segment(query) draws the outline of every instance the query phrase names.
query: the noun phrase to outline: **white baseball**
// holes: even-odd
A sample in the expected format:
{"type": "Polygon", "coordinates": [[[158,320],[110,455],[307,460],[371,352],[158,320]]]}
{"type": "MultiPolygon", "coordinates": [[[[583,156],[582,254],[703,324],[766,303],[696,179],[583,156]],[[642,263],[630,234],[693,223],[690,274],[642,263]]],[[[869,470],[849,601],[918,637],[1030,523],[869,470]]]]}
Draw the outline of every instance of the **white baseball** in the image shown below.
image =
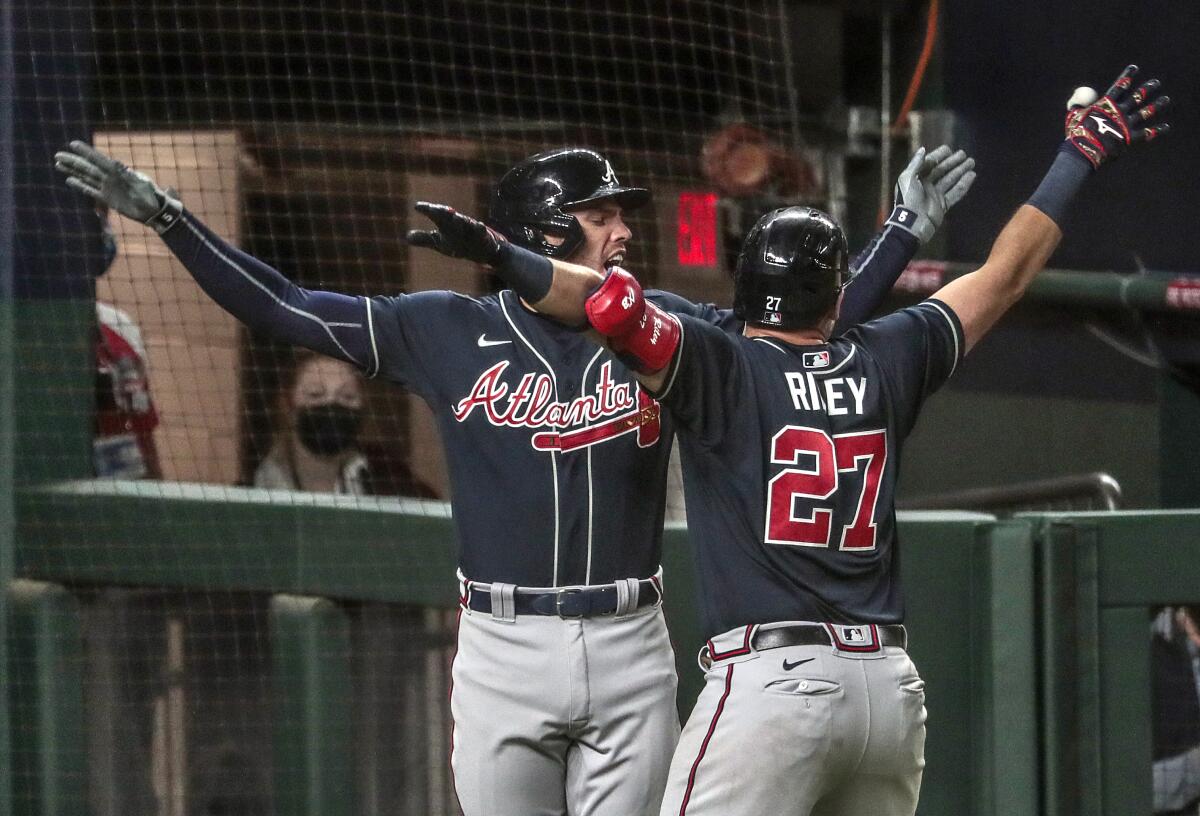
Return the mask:
{"type": "Polygon", "coordinates": [[[1098,92],[1093,88],[1086,86],[1077,87],[1067,102],[1067,109],[1071,110],[1078,107],[1087,107],[1095,103],[1099,98],[1098,92]]]}

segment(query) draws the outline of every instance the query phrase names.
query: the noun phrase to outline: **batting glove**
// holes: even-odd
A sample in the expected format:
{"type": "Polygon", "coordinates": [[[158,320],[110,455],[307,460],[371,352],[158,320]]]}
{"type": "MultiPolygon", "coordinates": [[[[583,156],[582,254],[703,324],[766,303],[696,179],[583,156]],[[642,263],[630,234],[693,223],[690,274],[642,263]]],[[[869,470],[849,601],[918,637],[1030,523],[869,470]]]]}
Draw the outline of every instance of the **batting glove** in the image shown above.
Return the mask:
{"type": "Polygon", "coordinates": [[[55,168],[65,175],[67,184],[125,216],[152,227],[161,235],[179,221],[183,207],[174,191],[161,189],[147,176],[131,169],[84,142],[75,140],[66,149],[55,154],[55,168]]]}
{"type": "Polygon", "coordinates": [[[407,240],[411,245],[433,249],[448,257],[463,258],[482,264],[493,266],[499,265],[501,248],[508,242],[503,236],[480,221],[457,211],[449,206],[421,201],[415,204],[415,209],[433,220],[436,230],[412,230],[407,233],[407,240]]]}
{"type": "Polygon", "coordinates": [[[1140,141],[1150,141],[1168,132],[1170,128],[1168,124],[1153,124],[1154,120],[1171,103],[1168,96],[1156,96],[1162,84],[1155,78],[1130,92],[1134,76],[1138,70],[1137,65],[1130,65],[1122,72],[1103,97],[1096,99],[1094,90],[1084,87],[1078,88],[1069,101],[1065,124],[1066,140],[1063,149],[1076,149],[1096,168],[1116,158],[1127,146],[1140,141]]]}
{"type": "Polygon", "coordinates": [[[910,232],[922,243],[927,242],[941,225],[948,210],[961,201],[975,181],[974,160],[963,151],[952,152],[950,147],[943,145],[926,155],[924,146],[916,152],[898,179],[895,190],[895,207],[887,222],[910,232]]]}

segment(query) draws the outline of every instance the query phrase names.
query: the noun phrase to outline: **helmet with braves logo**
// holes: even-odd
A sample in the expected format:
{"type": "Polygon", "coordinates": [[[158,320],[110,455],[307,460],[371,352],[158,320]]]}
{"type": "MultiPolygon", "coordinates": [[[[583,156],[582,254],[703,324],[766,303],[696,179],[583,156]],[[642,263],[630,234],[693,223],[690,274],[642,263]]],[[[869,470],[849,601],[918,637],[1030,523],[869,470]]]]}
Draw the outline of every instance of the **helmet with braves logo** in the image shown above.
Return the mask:
{"type": "Polygon", "coordinates": [[[651,195],[647,189],[621,186],[609,162],[597,152],[586,148],[570,147],[540,153],[524,159],[507,172],[496,186],[487,223],[516,244],[549,257],[566,258],[579,248],[584,239],[582,228],[571,212],[602,200],[613,199],[626,211],[645,205],[651,195]],[[547,235],[563,238],[562,244],[555,245],[547,240],[547,235]]]}
{"type": "Polygon", "coordinates": [[[842,287],[851,277],[848,261],[847,243],[843,231],[833,218],[824,212],[807,207],[794,206],[774,210],[760,218],[745,239],[734,276],[735,284],[734,310],[736,317],[747,322],[785,329],[811,328],[836,302],[842,287]]]}

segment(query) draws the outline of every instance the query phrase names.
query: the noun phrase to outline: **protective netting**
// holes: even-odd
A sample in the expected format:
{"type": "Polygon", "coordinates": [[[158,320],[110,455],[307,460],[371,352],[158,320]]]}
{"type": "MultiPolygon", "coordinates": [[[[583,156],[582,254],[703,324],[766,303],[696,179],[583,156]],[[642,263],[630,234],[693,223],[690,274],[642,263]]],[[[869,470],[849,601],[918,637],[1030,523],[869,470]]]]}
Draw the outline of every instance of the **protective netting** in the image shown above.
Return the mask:
{"type": "Polygon", "coordinates": [[[631,265],[648,281],[696,298],[724,300],[727,283],[712,180],[737,172],[722,156],[703,158],[706,137],[726,128],[718,153],[751,144],[777,186],[828,203],[823,154],[799,137],[785,3],[611,0],[583,5],[535,0],[287,3],[272,0],[18,3],[13,8],[17,117],[17,440],[20,519],[13,658],[15,796],[22,810],[53,800],[102,816],[297,813],[301,799],[326,813],[437,814],[457,812],[449,771],[448,669],[453,639],[453,531],[447,510],[448,480],[430,412],[415,396],[247,330],[205,296],[153,232],[114,213],[97,213],[51,169],[51,155],[71,139],[82,139],[177,191],[187,207],[214,231],[303,286],[364,296],[444,287],[474,294],[495,285],[482,269],[417,255],[403,242],[415,199],[429,199],[482,213],[495,178],[520,157],[561,144],[583,144],[602,150],[625,180],[654,190],[654,204],[633,215],[631,265]],[[317,454],[304,436],[306,409],[333,404],[361,413],[361,427],[336,454],[317,454]],[[48,670],[64,699],[38,699],[48,670]],[[113,230],[115,258],[102,241],[102,223],[113,230]]]}

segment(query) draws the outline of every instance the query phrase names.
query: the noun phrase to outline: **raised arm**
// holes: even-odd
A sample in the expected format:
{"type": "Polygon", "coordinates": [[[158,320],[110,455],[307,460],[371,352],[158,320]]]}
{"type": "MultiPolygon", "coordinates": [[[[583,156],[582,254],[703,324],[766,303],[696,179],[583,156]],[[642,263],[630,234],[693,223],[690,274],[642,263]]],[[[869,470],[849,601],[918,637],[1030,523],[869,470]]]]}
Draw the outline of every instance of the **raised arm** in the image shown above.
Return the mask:
{"type": "Polygon", "coordinates": [[[172,191],[160,189],[150,178],[127,167],[85,143],[76,140],[55,155],[57,169],[65,174],[67,184],[130,218],[152,227],[205,291],[219,305],[256,332],[350,362],[368,371],[372,368],[366,299],[329,292],[312,291],[296,286],[276,270],[228,244],[187,211],[172,191]]]}
{"type": "Polygon", "coordinates": [[[895,206],[884,226],[853,263],[855,275],[845,287],[840,313],[832,335],[839,335],[870,318],[877,310],[921,245],[929,241],[940,226],[949,210],[965,197],[975,180],[974,160],[961,150],[954,152],[945,144],[926,154],[924,147],[918,150],[898,177],[895,190],[895,206]]]}
{"type": "Polygon", "coordinates": [[[435,229],[409,231],[407,238],[412,245],[430,248],[450,257],[462,258],[489,265],[527,303],[544,315],[587,331],[592,340],[611,349],[635,372],[639,380],[655,391],[662,383],[680,337],[679,321],[647,298],[631,274],[616,267],[604,275],[592,269],[539,255],[514,245],[480,221],[444,205],[419,202],[414,206],[434,223],[435,229]]]}
{"type": "Polygon", "coordinates": [[[985,263],[977,270],[947,284],[933,296],[953,308],[962,325],[968,351],[1023,294],[1061,240],[1060,222],[1070,202],[1090,175],[1102,165],[1117,157],[1128,145],[1151,140],[1168,130],[1168,125],[1153,125],[1156,117],[1170,101],[1166,95],[1155,99],[1160,83],[1153,79],[1131,93],[1132,79],[1138,69],[1131,65],[1118,77],[1105,96],[1089,106],[1070,112],[1067,118],[1067,136],[1045,178],[1028,202],[1020,208],[998,236],[985,263]]]}

